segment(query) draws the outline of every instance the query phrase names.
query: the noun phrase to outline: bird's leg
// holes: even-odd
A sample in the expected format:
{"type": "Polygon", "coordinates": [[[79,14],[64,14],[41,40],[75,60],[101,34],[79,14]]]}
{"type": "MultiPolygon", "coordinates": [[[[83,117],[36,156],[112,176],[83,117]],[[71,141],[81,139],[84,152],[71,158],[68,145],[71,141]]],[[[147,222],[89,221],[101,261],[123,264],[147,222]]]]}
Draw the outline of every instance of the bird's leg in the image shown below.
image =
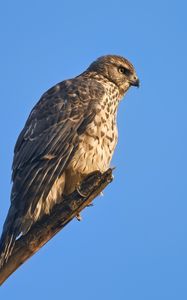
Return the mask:
{"type": "MultiPolygon", "coordinates": [[[[87,193],[83,193],[81,190],[81,184],[77,184],[76,189],[75,189],[80,196],[86,198],[87,196],[88,198],[89,192],[87,193]]],[[[102,174],[101,173],[101,172],[97,170],[98,171],[94,171],[89,174],[86,176],[85,177],[87,181],[88,179],[94,177],[92,176],[96,175],[94,176],[102,174]]],[[[82,219],[81,215],[79,213],[76,217],[78,221],[81,221],[82,219]]],[[[91,207],[93,206],[93,203],[90,203],[90,204],[86,206],[91,207]]],[[[103,195],[102,193],[101,191],[101,195],[103,195]]]]}
{"type": "MultiPolygon", "coordinates": [[[[86,198],[88,195],[81,192],[80,189],[80,185],[77,185],[76,190],[80,196],[86,198]]],[[[80,213],[79,212],[76,216],[76,218],[79,222],[82,221],[82,217],[80,213]]]]}
{"type": "Polygon", "coordinates": [[[90,192],[86,193],[82,192],[81,189],[81,185],[84,181],[86,180],[88,183],[90,178],[91,179],[95,176],[100,176],[101,174],[102,173],[98,170],[94,171],[86,175],[85,174],[83,178],[85,179],[80,183],[76,186],[76,190],[80,196],[84,197],[88,197],[89,193],[90,192]]]}

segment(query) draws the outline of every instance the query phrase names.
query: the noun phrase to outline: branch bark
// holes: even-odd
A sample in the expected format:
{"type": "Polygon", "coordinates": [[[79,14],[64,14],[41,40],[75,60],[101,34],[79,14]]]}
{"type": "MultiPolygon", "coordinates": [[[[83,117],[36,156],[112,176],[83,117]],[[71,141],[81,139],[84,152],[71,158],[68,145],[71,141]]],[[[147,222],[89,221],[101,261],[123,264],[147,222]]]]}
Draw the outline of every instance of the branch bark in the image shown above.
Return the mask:
{"type": "Polygon", "coordinates": [[[108,169],[105,173],[95,172],[87,177],[82,183],[80,187],[79,192],[75,191],[67,197],[60,203],[54,206],[54,207],[50,214],[45,216],[31,228],[29,232],[25,235],[19,238],[16,242],[12,254],[7,262],[3,266],[0,270],[0,285],[18,268],[44,245],[57,233],[66,225],[79,213],[93,201],[112,180],[112,170],[108,169]]]}

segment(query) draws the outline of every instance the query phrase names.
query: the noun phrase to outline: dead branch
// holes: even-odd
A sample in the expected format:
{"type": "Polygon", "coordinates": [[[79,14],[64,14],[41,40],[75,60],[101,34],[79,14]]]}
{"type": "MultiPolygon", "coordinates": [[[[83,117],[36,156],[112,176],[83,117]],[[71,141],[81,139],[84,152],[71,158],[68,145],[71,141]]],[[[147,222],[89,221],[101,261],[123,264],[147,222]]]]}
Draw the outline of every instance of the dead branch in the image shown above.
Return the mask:
{"type": "Polygon", "coordinates": [[[108,169],[105,173],[96,172],[90,175],[82,182],[79,192],[75,191],[70,195],[63,200],[60,204],[55,205],[50,215],[44,217],[32,227],[30,231],[26,235],[19,238],[16,242],[12,254],[7,262],[3,266],[0,270],[0,285],[18,268],[44,245],[57,233],[67,224],[80,212],[92,202],[112,180],[112,170],[108,169]]]}

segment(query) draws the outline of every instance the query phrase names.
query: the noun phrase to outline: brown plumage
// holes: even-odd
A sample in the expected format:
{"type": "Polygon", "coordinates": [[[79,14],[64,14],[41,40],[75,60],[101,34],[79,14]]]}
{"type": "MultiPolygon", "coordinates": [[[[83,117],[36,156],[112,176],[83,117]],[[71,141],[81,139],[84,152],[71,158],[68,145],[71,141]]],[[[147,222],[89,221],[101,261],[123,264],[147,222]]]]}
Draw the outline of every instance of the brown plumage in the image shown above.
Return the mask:
{"type": "Polygon", "coordinates": [[[68,194],[77,188],[84,176],[96,170],[103,172],[108,168],[117,142],[117,135],[116,116],[118,104],[130,86],[139,86],[139,81],[133,66],[129,61],[119,56],[109,55],[100,58],[93,62],[85,72],[75,78],[59,83],[47,91],[32,110],[15,146],[12,177],[13,183],[11,198],[11,205],[3,229],[0,245],[1,266],[7,260],[10,255],[17,237],[21,234],[26,234],[33,224],[45,214],[49,214],[55,203],[62,200],[62,194],[68,194]]]}

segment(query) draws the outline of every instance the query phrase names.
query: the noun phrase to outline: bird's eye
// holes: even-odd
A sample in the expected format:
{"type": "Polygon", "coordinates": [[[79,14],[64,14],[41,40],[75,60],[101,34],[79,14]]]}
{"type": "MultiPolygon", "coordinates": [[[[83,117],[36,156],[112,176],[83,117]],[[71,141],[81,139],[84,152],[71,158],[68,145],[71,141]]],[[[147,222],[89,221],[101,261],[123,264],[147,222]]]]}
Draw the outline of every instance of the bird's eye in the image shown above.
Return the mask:
{"type": "Polygon", "coordinates": [[[120,73],[128,76],[128,74],[129,76],[131,72],[130,71],[130,70],[124,67],[119,67],[119,71],[120,73]]]}

